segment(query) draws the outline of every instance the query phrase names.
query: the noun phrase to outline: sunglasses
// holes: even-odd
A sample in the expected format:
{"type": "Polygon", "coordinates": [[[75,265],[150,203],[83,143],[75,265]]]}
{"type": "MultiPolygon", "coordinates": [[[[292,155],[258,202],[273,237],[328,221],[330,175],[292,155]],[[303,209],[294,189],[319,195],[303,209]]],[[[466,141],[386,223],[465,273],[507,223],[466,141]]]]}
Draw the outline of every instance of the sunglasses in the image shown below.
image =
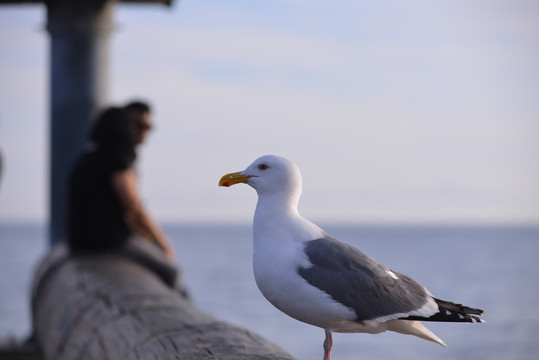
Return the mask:
{"type": "Polygon", "coordinates": [[[136,122],[135,125],[137,129],[142,131],[143,130],[150,130],[152,129],[152,125],[140,122],[136,122]]]}

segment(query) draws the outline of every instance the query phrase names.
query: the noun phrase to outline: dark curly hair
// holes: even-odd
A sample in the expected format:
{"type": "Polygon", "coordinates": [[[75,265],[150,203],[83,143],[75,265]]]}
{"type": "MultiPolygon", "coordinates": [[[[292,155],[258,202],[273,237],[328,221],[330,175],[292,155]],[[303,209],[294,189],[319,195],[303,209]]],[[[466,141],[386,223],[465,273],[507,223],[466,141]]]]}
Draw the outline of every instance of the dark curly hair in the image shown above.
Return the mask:
{"type": "Polygon", "coordinates": [[[90,140],[97,145],[97,150],[109,156],[132,163],[136,159],[135,146],[131,125],[125,110],[118,107],[109,107],[100,113],[90,135],[90,140]]]}

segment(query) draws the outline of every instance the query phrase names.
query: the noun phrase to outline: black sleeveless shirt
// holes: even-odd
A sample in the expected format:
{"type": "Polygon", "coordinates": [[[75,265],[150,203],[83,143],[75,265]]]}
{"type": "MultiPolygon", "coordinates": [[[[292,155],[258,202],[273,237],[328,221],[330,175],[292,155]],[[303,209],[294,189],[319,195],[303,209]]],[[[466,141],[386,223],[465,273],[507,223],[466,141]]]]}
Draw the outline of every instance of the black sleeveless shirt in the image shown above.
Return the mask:
{"type": "Polygon", "coordinates": [[[114,189],[112,180],[115,173],[128,169],[132,164],[131,158],[116,156],[98,150],[84,153],[77,162],[72,172],[69,184],[67,203],[67,238],[70,249],[74,252],[102,252],[119,247],[127,241],[131,234],[125,218],[126,212],[119,198],[114,189]]]}

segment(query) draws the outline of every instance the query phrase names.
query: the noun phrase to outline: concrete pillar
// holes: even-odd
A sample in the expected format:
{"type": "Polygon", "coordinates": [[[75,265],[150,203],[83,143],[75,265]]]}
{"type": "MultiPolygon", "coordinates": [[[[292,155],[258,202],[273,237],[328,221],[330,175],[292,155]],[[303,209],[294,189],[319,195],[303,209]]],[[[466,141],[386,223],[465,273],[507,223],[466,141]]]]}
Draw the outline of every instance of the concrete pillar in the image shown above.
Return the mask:
{"type": "Polygon", "coordinates": [[[116,0],[46,0],[48,12],[47,19],[47,29],[50,35],[50,172],[50,209],[49,235],[51,244],[57,243],[64,235],[65,196],[68,177],[73,162],[86,141],[89,129],[98,109],[104,106],[108,98],[108,81],[109,35],[112,29],[112,20],[116,0]]]}

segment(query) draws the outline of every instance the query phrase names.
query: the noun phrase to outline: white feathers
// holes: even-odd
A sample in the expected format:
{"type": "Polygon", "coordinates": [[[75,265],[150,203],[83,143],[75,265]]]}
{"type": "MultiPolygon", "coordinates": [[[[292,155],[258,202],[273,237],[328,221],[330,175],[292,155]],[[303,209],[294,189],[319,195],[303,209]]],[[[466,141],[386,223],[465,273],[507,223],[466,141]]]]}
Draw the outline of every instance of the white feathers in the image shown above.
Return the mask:
{"type": "MultiPolygon", "coordinates": [[[[400,313],[393,313],[358,322],[358,317],[355,310],[338,301],[320,288],[314,286],[298,273],[298,268],[308,268],[312,265],[304,249],[305,242],[325,237],[323,230],[300,215],[297,208],[302,188],[300,171],[294,163],[282,157],[267,155],[258,159],[240,173],[228,174],[246,183],[257,191],[258,197],[253,226],[254,239],[253,254],[253,265],[256,282],[261,292],[273,305],[293,318],[331,331],[344,332],[358,332],[377,333],[387,330],[414,335],[446,346],[442,341],[417,321],[396,320],[400,318],[410,316],[430,316],[438,312],[438,306],[427,291],[425,297],[425,302],[421,302],[416,310],[400,313]]],[[[395,280],[400,280],[398,276],[389,269],[384,269],[387,276],[395,280]]],[[[231,176],[223,181],[223,187],[233,183],[231,176]]]]}
{"type": "Polygon", "coordinates": [[[429,330],[418,321],[398,320],[391,320],[387,322],[388,330],[404,334],[413,335],[439,344],[445,347],[448,347],[442,340],[429,330]]]}
{"type": "Polygon", "coordinates": [[[391,270],[387,269],[386,268],[386,272],[390,275],[389,276],[396,280],[398,280],[398,278],[391,270]]]}

